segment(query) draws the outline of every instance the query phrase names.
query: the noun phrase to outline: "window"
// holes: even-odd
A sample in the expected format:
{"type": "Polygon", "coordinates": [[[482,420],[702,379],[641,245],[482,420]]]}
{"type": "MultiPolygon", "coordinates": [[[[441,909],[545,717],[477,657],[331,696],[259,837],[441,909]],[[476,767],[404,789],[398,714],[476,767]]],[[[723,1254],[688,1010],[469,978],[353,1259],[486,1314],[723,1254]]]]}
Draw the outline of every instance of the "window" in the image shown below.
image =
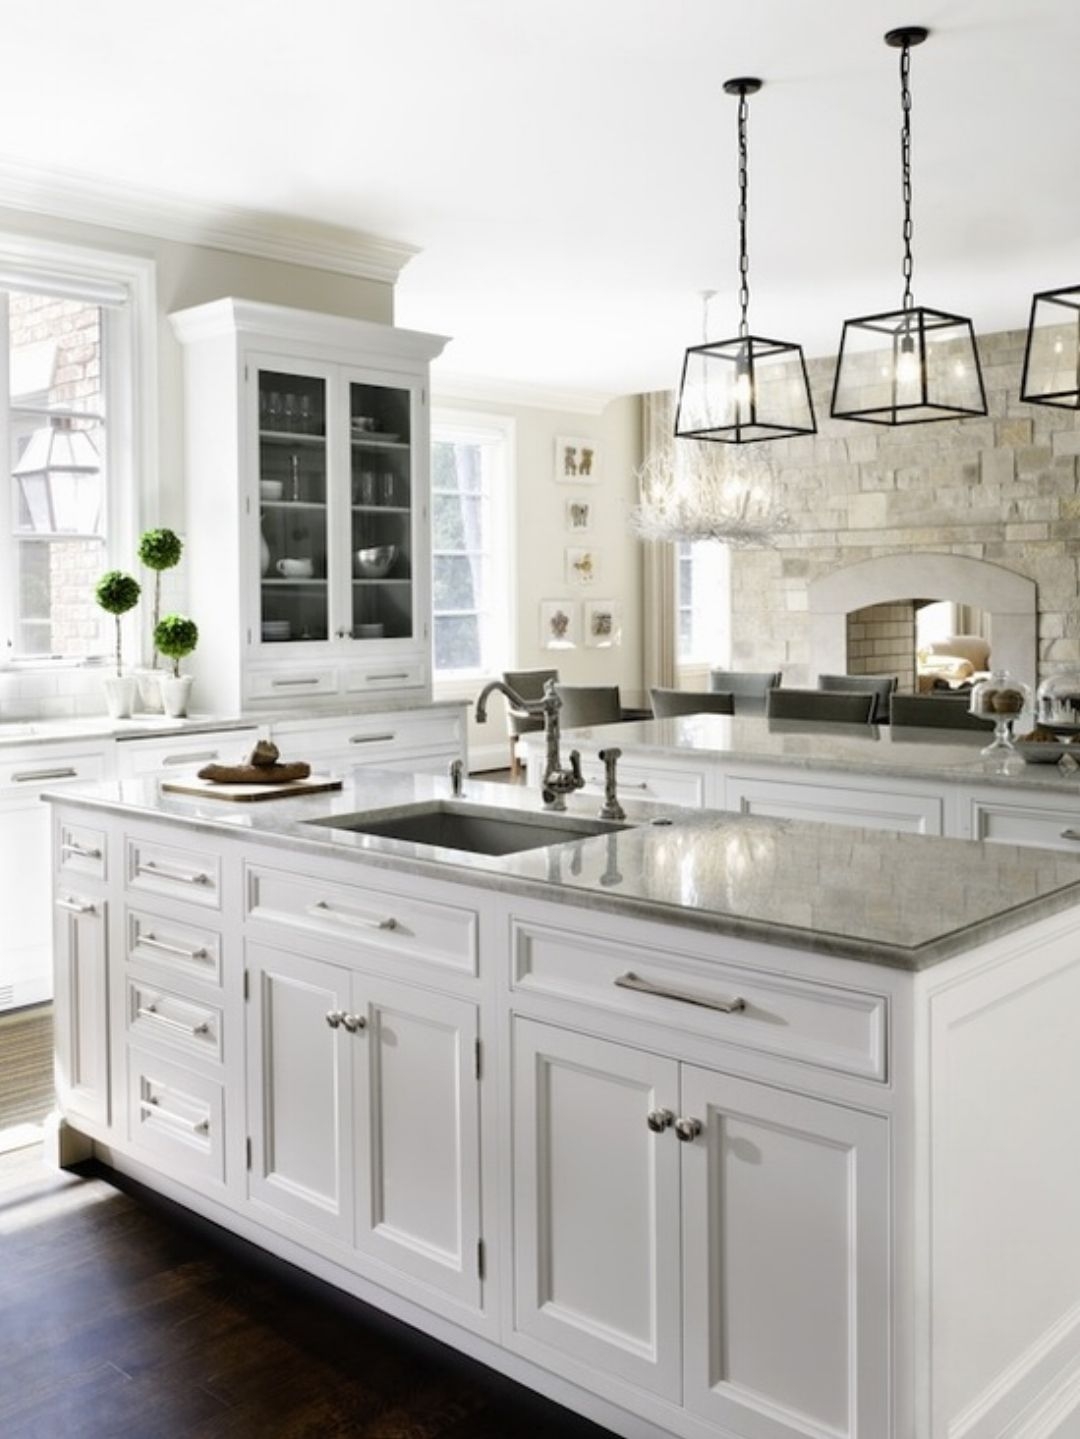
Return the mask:
{"type": "Polygon", "coordinates": [[[729,553],[727,547],[715,541],[692,542],[682,541],[676,545],[677,656],[679,665],[685,667],[721,663],[725,660],[728,650],[730,615],[729,578],[729,553]]]}
{"type": "Polygon", "coordinates": [[[510,482],[513,429],[512,421],[463,414],[435,415],[433,423],[432,458],[432,495],[434,664],[436,680],[470,679],[506,668],[510,655],[511,599],[509,583],[510,529],[510,482]]]}
{"type": "Polygon", "coordinates": [[[0,443],[9,460],[0,491],[0,661],[89,660],[110,650],[109,621],[92,598],[96,579],[110,566],[134,570],[137,519],[134,474],[148,471],[148,447],[140,444],[135,415],[153,406],[136,404],[135,355],[143,355],[142,378],[149,389],[154,380],[145,339],[137,328],[152,311],[152,269],[147,262],[0,237],[0,443]]]}

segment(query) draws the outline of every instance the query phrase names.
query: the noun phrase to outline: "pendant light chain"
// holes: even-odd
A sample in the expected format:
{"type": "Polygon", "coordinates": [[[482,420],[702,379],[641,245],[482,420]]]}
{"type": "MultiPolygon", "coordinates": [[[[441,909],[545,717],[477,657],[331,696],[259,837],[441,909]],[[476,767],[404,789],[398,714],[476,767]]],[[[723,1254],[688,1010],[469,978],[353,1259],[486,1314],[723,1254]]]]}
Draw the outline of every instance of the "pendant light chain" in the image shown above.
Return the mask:
{"type": "Polygon", "coordinates": [[[904,214],[902,234],[904,249],[902,270],[904,281],[902,307],[906,312],[915,308],[912,287],[913,263],[912,244],[913,229],[912,208],[911,153],[910,45],[904,44],[901,49],[900,66],[902,118],[901,139],[902,192],[904,214]]]}
{"type": "Polygon", "coordinates": [[[741,315],[739,330],[740,338],[749,336],[748,312],[750,297],[747,225],[748,211],[748,146],[747,137],[748,103],[746,94],[744,90],[739,96],[738,111],[738,173],[739,195],[738,219],[739,229],[739,269],[740,279],[739,300],[741,315]]]}

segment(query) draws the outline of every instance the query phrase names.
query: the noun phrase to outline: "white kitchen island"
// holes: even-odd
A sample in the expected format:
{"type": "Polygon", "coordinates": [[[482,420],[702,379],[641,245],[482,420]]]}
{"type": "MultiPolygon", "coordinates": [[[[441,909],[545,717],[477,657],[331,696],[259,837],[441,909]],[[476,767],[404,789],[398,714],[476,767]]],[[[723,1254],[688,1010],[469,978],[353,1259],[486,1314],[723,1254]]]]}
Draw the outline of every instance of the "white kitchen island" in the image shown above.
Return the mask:
{"type": "MultiPolygon", "coordinates": [[[[390,824],[415,802],[447,803],[444,780],[356,775],[341,794],[240,805],[163,794],[153,778],[54,794],[59,1142],[68,1159],[87,1153],[625,1435],[701,1439],[1040,1439],[1058,1432],[1080,1390],[1080,1156],[1075,1117],[1080,1081],[1080,856],[851,828],[630,804],[630,826],[509,856],[471,854],[310,823],[359,812],[390,824]]],[[[475,812],[537,810],[533,792],[473,784],[465,801],[475,812]]],[[[594,815],[597,803],[575,796],[570,813],[594,815]]]]}
{"type": "MultiPolygon", "coordinates": [[[[841,725],[772,720],[754,716],[695,715],[669,719],[639,721],[564,731],[562,748],[580,750],[588,792],[603,793],[602,749],[618,747],[621,795],[758,816],[798,818],[913,833],[1048,847],[1080,853],[1080,770],[1068,771],[1055,764],[1025,764],[1018,754],[1005,773],[999,761],[980,757],[990,733],[883,726],[841,725]]],[[[543,736],[525,735],[521,742],[531,786],[539,786],[544,764],[543,736]]]]}

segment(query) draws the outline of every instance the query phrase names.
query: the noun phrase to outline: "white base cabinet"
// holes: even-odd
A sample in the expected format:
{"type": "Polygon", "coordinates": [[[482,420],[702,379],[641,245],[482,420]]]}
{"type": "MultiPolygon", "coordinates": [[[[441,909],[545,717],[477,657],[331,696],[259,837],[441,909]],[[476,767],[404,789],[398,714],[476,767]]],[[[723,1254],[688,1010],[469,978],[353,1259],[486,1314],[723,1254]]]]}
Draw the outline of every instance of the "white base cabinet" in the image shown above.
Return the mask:
{"type": "Polygon", "coordinates": [[[105,1159],[209,1217],[634,1439],[1069,1439],[1080,1389],[1080,1260],[1074,1198],[1080,1179],[1073,1110],[1080,1083],[1080,916],[1064,911],[918,974],[390,870],[338,855],[300,854],[257,839],[71,804],[56,805],[57,1045],[62,1119],[105,1159]],[[184,876],[209,875],[199,899],[184,876]],[[133,857],[156,862],[151,886],[133,857]],[[617,983],[629,971],[648,982],[644,989],[617,983]]]}

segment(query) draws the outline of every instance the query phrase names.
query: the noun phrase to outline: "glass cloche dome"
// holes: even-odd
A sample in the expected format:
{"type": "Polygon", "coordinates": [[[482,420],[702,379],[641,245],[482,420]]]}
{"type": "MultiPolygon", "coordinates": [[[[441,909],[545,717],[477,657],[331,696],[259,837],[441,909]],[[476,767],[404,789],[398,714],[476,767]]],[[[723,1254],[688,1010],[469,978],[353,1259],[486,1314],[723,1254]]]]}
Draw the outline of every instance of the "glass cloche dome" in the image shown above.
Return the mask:
{"type": "Polygon", "coordinates": [[[1024,710],[1030,708],[1031,692],[1028,686],[1003,669],[996,669],[985,679],[975,685],[971,691],[970,712],[984,719],[993,720],[995,725],[993,741],[981,752],[986,755],[1015,750],[1010,729],[1024,710]]]}
{"type": "Polygon", "coordinates": [[[1061,670],[1045,679],[1038,685],[1035,717],[1039,724],[1080,730],[1080,669],[1061,670]]]}

